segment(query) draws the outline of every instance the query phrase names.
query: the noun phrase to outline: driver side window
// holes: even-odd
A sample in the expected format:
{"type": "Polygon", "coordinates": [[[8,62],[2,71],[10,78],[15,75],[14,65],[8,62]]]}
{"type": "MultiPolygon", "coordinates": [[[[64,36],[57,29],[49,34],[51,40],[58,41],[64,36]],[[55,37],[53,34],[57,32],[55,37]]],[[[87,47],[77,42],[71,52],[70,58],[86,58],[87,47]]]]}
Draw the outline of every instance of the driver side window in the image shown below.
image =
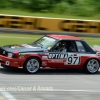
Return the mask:
{"type": "Polygon", "coordinates": [[[64,41],[66,40],[62,41],[61,41],[56,44],[53,50],[55,52],[76,52],[77,50],[76,51],[75,41],[70,41],[68,40],[64,41]]]}
{"type": "Polygon", "coordinates": [[[54,46],[52,51],[55,52],[60,52],[64,53],[67,52],[66,43],[65,41],[60,41],[54,46]]]}

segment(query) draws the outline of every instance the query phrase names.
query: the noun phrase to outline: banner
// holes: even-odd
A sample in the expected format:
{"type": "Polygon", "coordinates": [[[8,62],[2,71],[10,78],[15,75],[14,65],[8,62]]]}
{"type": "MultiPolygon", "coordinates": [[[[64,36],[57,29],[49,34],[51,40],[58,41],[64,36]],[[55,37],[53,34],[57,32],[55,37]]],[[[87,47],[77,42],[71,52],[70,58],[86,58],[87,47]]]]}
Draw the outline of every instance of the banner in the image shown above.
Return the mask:
{"type": "Polygon", "coordinates": [[[78,32],[82,33],[80,32],[87,33],[98,33],[99,35],[100,31],[100,21],[88,20],[84,20],[72,19],[56,18],[39,17],[24,16],[12,15],[2,15],[1,13],[0,18],[0,28],[6,28],[17,29],[32,30],[44,31],[61,32],[78,32]]]}

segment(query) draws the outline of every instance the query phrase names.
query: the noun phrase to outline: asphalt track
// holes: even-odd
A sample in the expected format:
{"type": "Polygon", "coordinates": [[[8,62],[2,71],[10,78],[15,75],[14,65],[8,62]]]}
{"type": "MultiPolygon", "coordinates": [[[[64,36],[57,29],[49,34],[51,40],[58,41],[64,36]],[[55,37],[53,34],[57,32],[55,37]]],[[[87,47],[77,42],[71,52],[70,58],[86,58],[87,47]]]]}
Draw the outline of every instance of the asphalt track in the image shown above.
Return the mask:
{"type": "MultiPolygon", "coordinates": [[[[100,100],[100,71],[96,74],[91,75],[89,74],[84,73],[82,70],[77,70],[59,69],[41,69],[38,73],[31,75],[29,74],[25,74],[22,69],[14,70],[8,70],[1,67],[0,68],[0,100],[100,100]]],[[[73,32],[74,33],[60,32],[46,32],[21,30],[15,29],[17,30],[10,29],[6,29],[0,28],[0,32],[7,32],[8,34],[10,33],[33,34],[47,34],[51,33],[56,34],[63,34],[79,36],[100,37],[100,34],[81,33],[77,33],[73,32]]],[[[9,38],[11,38],[10,36],[9,38]]]]}
{"type": "Polygon", "coordinates": [[[34,74],[33,75],[24,73],[22,69],[14,70],[8,70],[1,67],[0,68],[0,100],[100,100],[100,71],[96,74],[92,74],[94,75],[84,73],[82,70],[61,69],[40,69],[40,71],[38,73],[34,74]]]}
{"type": "Polygon", "coordinates": [[[37,34],[41,35],[52,34],[56,34],[69,35],[79,36],[92,37],[100,37],[100,33],[96,34],[98,33],[91,33],[77,32],[56,32],[48,31],[44,31],[30,30],[17,29],[5,28],[0,28],[0,33],[5,33],[5,32],[9,34],[10,33],[24,34],[33,34],[37,35],[37,34]]]}

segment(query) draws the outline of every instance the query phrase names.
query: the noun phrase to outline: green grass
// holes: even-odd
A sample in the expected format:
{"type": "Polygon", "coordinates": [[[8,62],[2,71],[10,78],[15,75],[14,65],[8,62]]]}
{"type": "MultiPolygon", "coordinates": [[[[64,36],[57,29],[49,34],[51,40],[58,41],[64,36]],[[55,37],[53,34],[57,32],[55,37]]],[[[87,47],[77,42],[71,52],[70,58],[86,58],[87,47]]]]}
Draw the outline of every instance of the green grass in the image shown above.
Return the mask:
{"type": "Polygon", "coordinates": [[[43,36],[44,35],[34,35],[20,34],[11,34],[5,33],[7,34],[0,34],[0,46],[5,45],[14,44],[27,43],[31,43],[36,40],[43,36]]]}
{"type": "MultiPolygon", "coordinates": [[[[13,34],[7,33],[2,33],[4,34],[0,34],[0,46],[5,45],[14,44],[27,43],[31,43],[43,36],[44,35],[39,35],[25,34],[17,34],[13,33],[15,34],[11,33],[13,34]]],[[[100,45],[100,38],[96,38],[86,37],[80,37],[83,39],[90,45],[92,46],[95,45],[100,45]]]]}
{"type": "MultiPolygon", "coordinates": [[[[17,9],[2,9],[4,10],[0,9],[0,14],[6,14],[19,15],[30,16],[34,16],[49,17],[61,18],[76,19],[89,19],[96,20],[100,20],[100,16],[98,15],[99,16],[89,17],[82,17],[76,16],[62,15],[51,13],[35,13],[27,11],[17,10],[19,9],[15,10],[17,9]]],[[[0,46],[3,45],[13,44],[26,43],[30,43],[34,41],[43,36],[44,35],[35,35],[21,34],[11,34],[7,33],[5,34],[0,34],[0,46]]],[[[92,46],[95,45],[100,45],[100,39],[98,38],[92,38],[86,37],[82,37],[86,42],[92,46]]]]}
{"type": "Polygon", "coordinates": [[[43,13],[35,13],[27,11],[20,10],[16,9],[0,9],[0,14],[8,14],[17,15],[30,16],[34,16],[47,17],[61,18],[74,19],[82,19],[95,20],[100,20],[100,16],[98,13],[98,16],[95,16],[95,15],[92,17],[87,17],[73,16],[60,14],[50,13],[45,13],[47,12],[43,13]]]}
{"type": "Polygon", "coordinates": [[[100,38],[96,38],[86,37],[80,37],[83,39],[90,45],[92,46],[95,45],[100,45],[100,38]]]}

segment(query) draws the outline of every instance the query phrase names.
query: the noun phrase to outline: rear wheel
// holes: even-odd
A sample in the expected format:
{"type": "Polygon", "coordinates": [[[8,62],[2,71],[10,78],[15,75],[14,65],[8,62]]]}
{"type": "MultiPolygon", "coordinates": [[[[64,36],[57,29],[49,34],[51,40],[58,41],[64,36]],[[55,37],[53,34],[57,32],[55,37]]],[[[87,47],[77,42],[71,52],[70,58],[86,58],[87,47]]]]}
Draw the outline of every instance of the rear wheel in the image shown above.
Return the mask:
{"type": "Polygon", "coordinates": [[[27,59],[23,67],[25,71],[31,74],[35,73],[39,70],[40,66],[40,62],[38,58],[34,57],[30,57],[32,58],[27,59]]]}
{"type": "Polygon", "coordinates": [[[89,73],[93,74],[97,72],[98,72],[99,68],[99,63],[97,59],[89,59],[86,63],[84,67],[85,71],[89,73]]]}

